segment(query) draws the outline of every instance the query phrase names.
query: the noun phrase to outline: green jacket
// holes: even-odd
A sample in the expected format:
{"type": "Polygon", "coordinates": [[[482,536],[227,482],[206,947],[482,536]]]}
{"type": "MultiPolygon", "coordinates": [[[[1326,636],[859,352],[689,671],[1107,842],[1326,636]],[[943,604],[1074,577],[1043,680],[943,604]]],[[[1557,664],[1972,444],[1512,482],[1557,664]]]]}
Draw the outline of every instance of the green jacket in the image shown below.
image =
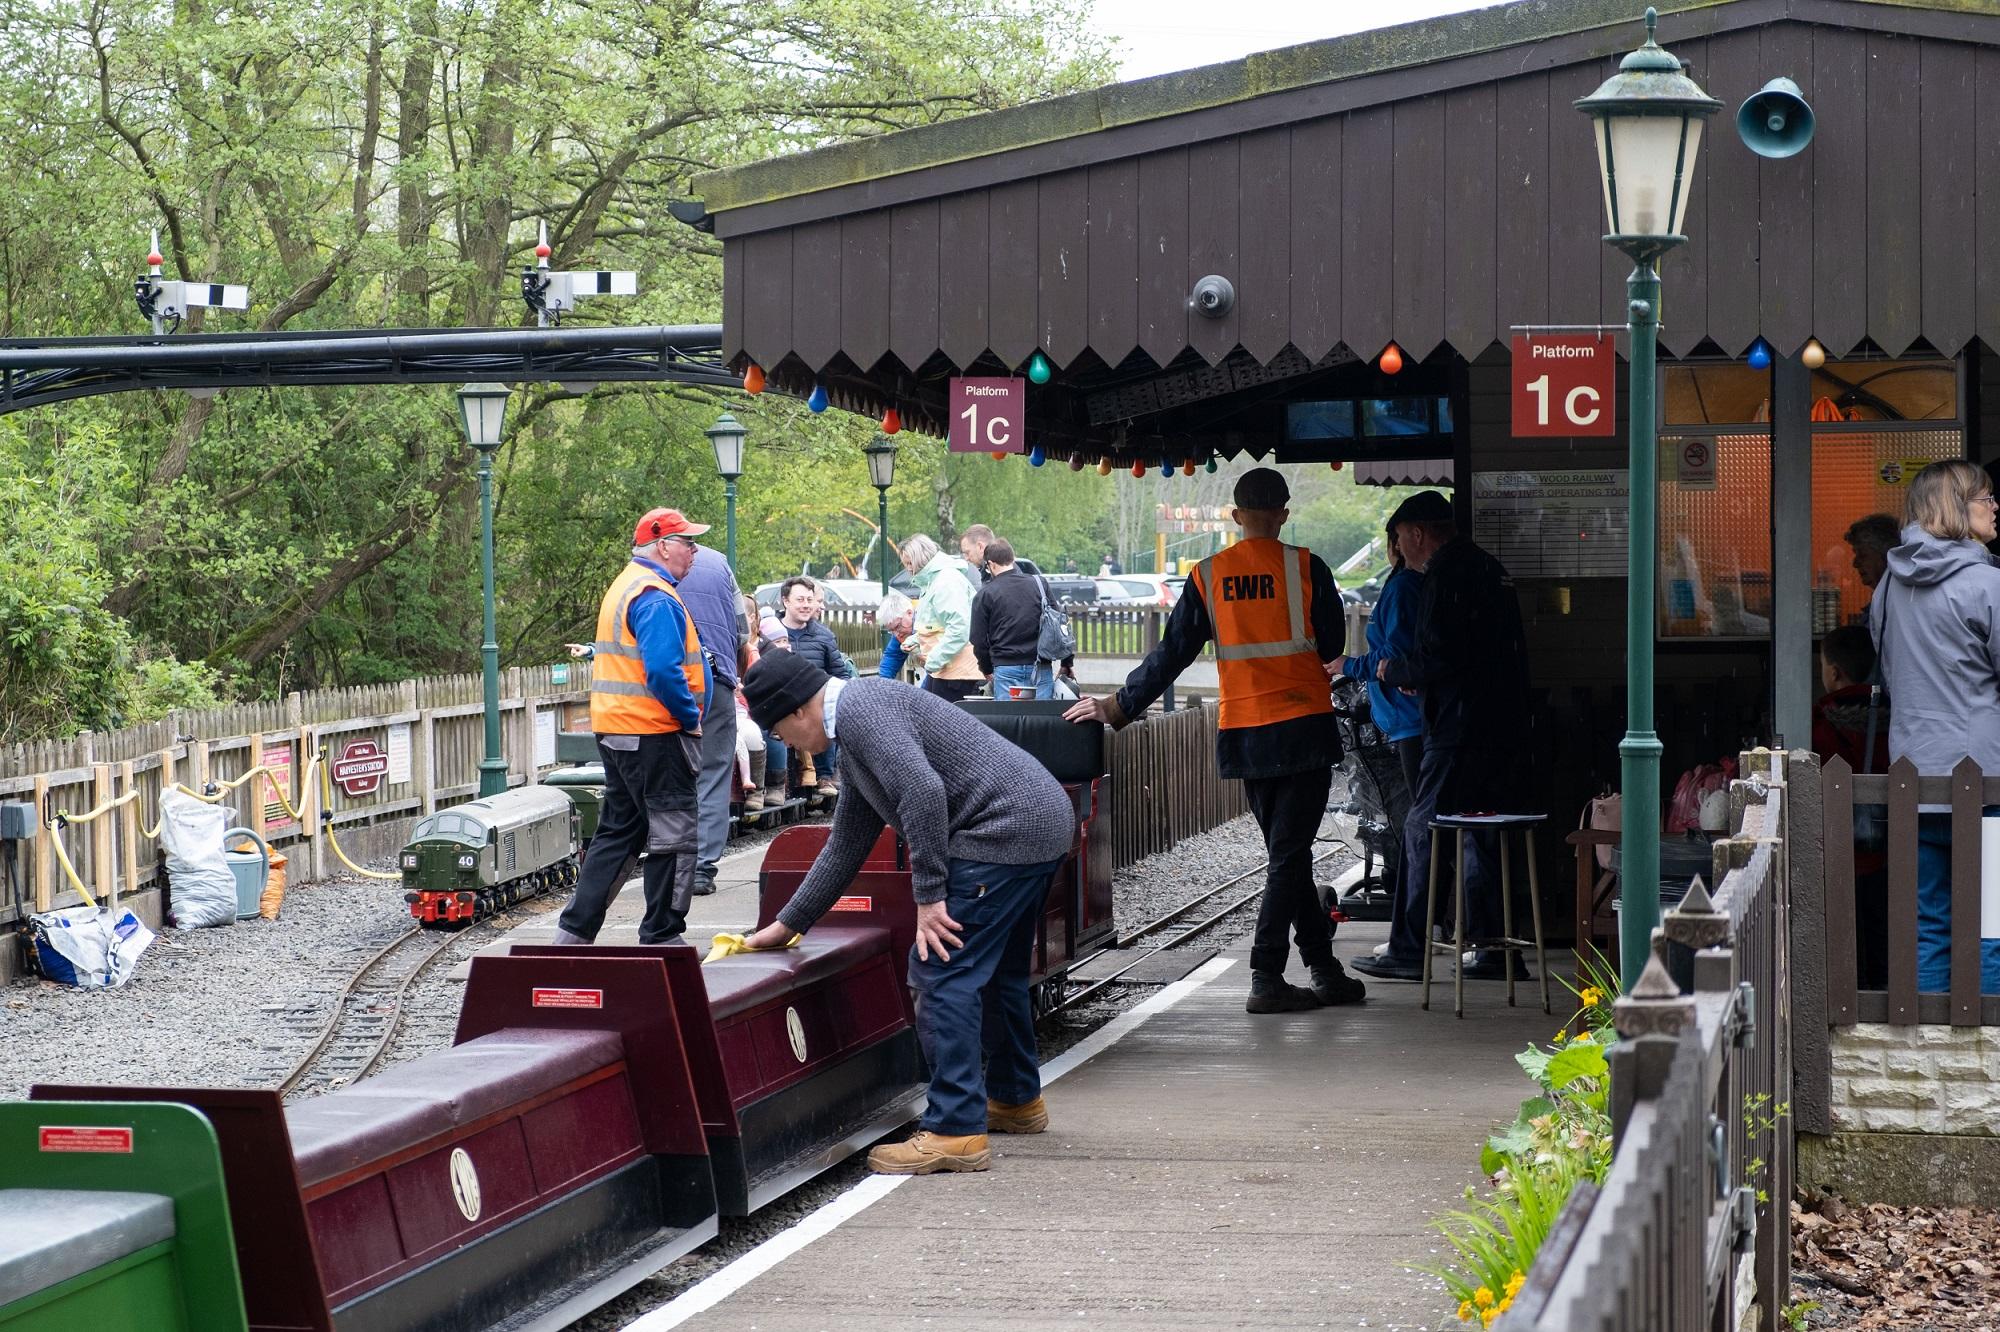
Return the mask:
{"type": "Polygon", "coordinates": [[[969,643],[972,590],[967,574],[968,566],[960,557],[940,551],[914,576],[922,595],[916,605],[913,624],[921,631],[936,629],[942,632],[923,661],[925,671],[936,673],[943,670],[969,643]]]}

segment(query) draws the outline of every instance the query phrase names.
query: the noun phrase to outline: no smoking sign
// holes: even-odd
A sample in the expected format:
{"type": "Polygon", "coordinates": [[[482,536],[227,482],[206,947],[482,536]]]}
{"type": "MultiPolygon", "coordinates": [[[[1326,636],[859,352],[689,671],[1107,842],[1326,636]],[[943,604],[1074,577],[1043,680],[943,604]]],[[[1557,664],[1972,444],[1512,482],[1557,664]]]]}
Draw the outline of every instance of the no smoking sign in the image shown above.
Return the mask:
{"type": "Polygon", "coordinates": [[[1707,439],[1685,439],[1674,442],[1677,484],[1681,490],[1713,490],[1717,488],[1717,460],[1713,442],[1707,439]]]}

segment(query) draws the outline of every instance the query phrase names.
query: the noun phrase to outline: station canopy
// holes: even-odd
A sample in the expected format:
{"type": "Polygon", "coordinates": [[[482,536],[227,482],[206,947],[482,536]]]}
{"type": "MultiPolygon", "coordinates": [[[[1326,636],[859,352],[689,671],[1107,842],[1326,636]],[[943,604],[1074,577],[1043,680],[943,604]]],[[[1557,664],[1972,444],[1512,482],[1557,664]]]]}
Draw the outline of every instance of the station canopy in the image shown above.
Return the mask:
{"type": "MultiPolygon", "coordinates": [[[[675,210],[722,239],[726,267],[722,355],[739,373],[755,363],[776,390],[803,396],[823,384],[833,405],[943,436],[952,375],[1019,375],[1039,351],[1053,375],[1028,391],[1028,437],[1054,458],[1162,462],[1250,453],[1283,461],[1427,459],[1451,454],[1466,365],[1506,345],[1513,326],[1623,324],[1627,262],[1602,242],[1602,193],[1589,123],[1575,108],[1643,38],[1640,0],[1516,4],[1344,37],[712,173],[696,180],[700,204],[675,210]],[[1236,299],[1219,318],[1189,309],[1197,282],[1226,277],[1236,299]],[[1404,367],[1391,376],[1380,360],[1393,343],[1404,367]]],[[[2000,14],[1959,0],[1662,0],[1659,38],[1726,109],[1708,125],[1681,246],[1663,261],[1663,350],[1672,357],[1741,357],[1760,336],[1784,356],[1816,337],[1831,356],[1957,354],[1976,339],[2000,346],[2000,76],[2000,14]],[[1813,146],[1789,160],[1755,157],[1735,135],[1734,108],[1777,74],[1795,79],[1818,114],[1813,146]]]]}

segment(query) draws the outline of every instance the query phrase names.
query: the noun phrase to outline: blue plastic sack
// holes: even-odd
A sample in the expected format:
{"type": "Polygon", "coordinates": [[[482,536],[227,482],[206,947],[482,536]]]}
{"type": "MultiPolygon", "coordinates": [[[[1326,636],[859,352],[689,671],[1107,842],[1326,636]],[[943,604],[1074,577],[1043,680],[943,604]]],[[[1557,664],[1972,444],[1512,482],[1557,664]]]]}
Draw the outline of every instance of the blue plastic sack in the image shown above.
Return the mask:
{"type": "Polygon", "coordinates": [[[120,910],[115,918],[102,908],[89,907],[30,915],[28,919],[29,934],[38,969],[48,979],[82,988],[115,988],[130,979],[140,957],[156,936],[129,910],[120,910]]]}

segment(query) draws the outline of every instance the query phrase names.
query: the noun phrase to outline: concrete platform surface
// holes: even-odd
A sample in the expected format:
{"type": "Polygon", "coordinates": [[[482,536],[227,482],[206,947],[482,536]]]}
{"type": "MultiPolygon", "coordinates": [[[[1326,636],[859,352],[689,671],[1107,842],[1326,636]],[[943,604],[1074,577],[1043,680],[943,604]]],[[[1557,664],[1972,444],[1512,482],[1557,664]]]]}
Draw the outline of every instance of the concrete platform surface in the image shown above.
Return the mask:
{"type": "MultiPolygon", "coordinates": [[[[1436,1327],[1452,1313],[1438,1284],[1400,1264],[1437,1261],[1439,1242],[1426,1223],[1476,1182],[1478,1145],[1532,1090],[1511,1057],[1529,1041],[1549,1039],[1571,1010],[1546,1017],[1525,993],[1510,1011],[1499,982],[1468,983],[1467,1018],[1452,1017],[1448,987],[1435,992],[1432,1012],[1418,1009],[1418,986],[1371,982],[1368,1005],[1281,1016],[1246,1015],[1247,949],[1233,948],[1234,965],[1050,1087],[1051,1131],[1038,1137],[996,1137],[989,1173],[914,1178],[684,1325],[707,1332],[804,1332],[851,1327],[1011,1332],[1066,1326],[1136,1332],[1436,1327]]],[[[1358,955],[1386,934],[1381,925],[1343,928],[1341,954],[1358,955]]]]}

